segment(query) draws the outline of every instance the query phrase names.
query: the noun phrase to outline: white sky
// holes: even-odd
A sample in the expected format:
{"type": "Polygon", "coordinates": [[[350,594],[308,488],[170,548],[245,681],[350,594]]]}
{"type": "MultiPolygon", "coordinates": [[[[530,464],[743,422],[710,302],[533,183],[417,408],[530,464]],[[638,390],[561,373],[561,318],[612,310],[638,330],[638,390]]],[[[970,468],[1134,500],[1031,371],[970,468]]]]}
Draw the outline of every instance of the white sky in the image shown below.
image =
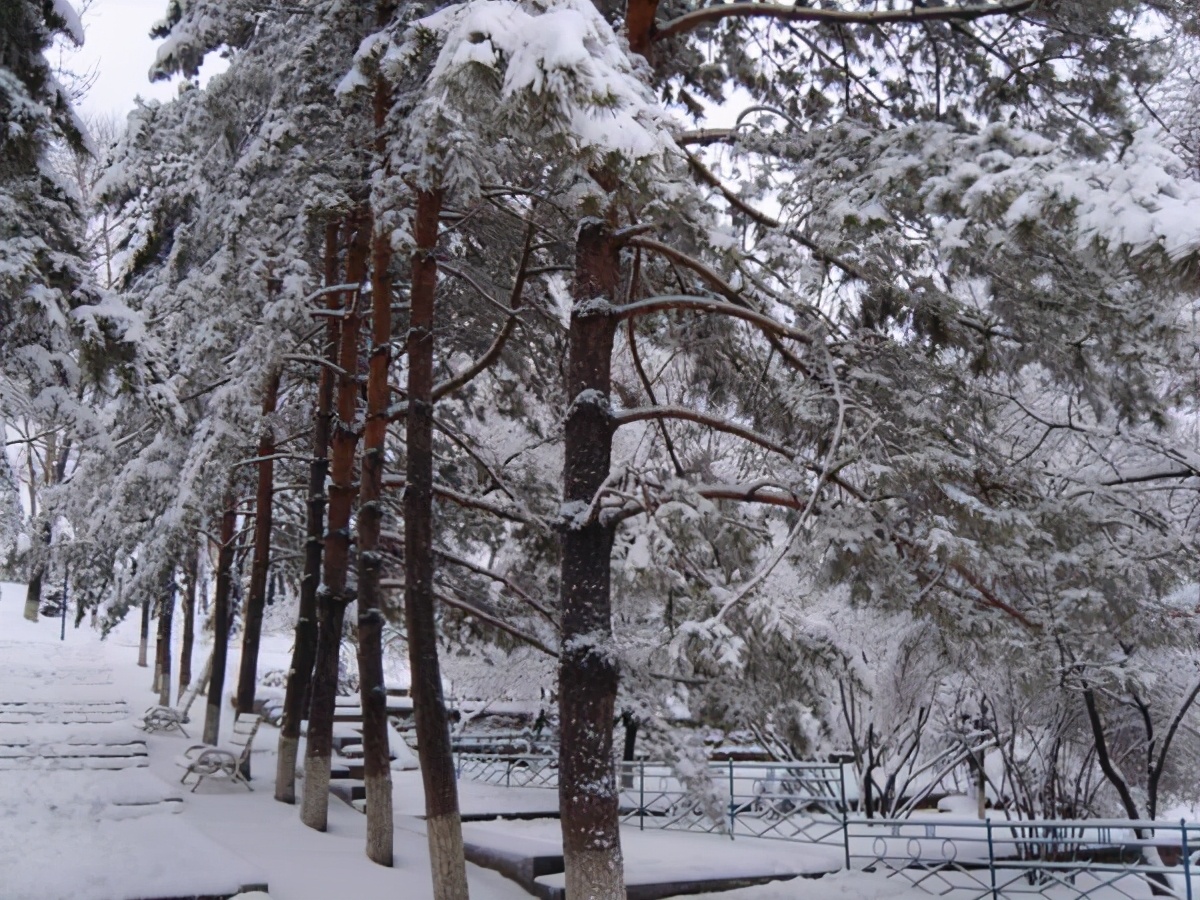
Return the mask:
{"type": "MultiPolygon", "coordinates": [[[[167,8],[167,0],[94,0],[82,16],[85,32],[85,45],[64,55],[65,65],[76,72],[97,71],[98,77],[87,97],[76,106],[84,117],[116,114],[123,118],[132,109],[135,96],[151,99],[168,100],[176,94],[175,83],[149,82],[147,73],[154,59],[158,41],[149,38],[150,27],[162,18],[167,8]]],[[[71,0],[77,11],[82,5],[81,0],[71,0]]]]}

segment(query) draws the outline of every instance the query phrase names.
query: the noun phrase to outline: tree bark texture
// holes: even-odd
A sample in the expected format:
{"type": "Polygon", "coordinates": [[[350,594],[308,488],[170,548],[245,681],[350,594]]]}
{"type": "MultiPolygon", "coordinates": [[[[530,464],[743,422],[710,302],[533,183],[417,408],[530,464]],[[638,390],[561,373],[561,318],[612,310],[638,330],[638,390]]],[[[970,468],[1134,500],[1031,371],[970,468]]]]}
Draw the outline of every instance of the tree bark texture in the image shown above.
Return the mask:
{"type": "Polygon", "coordinates": [[[195,632],[195,619],[198,573],[197,554],[194,548],[186,554],[184,568],[185,589],[182,605],[183,623],[179,667],[179,683],[178,694],[182,696],[190,685],[192,677],[191,671],[195,632]]]}
{"type": "Polygon", "coordinates": [[[564,497],[561,578],[562,651],[559,668],[560,744],[560,808],[567,896],[573,900],[622,900],[625,896],[613,754],[613,721],[619,673],[611,637],[610,558],[614,531],[591,510],[593,500],[610,473],[613,426],[610,404],[612,352],[616,321],[607,311],[617,298],[620,270],[619,247],[607,223],[591,219],[582,222],[577,243],[572,315],[569,328],[568,395],[571,399],[565,422],[564,497]]]}
{"type": "Polygon", "coordinates": [[[438,660],[433,584],[434,566],[432,523],[433,470],[433,343],[437,266],[435,254],[442,197],[439,191],[418,192],[415,225],[416,248],[412,264],[410,325],[407,344],[408,365],[406,439],[407,462],[404,501],[405,529],[405,611],[414,713],[423,786],[435,900],[465,900],[468,895],[456,779],[438,660]]]}
{"type": "MultiPolygon", "coordinates": [[[[23,617],[32,622],[37,622],[40,614],[41,597],[46,571],[46,563],[43,561],[37,565],[31,574],[27,589],[23,617]]],[[[52,525],[47,521],[43,526],[43,543],[46,548],[45,552],[48,556],[52,538],[52,525]]],[[[145,666],[144,658],[138,664],[145,666]]]]}
{"type": "Polygon", "coordinates": [[[149,626],[150,614],[150,602],[148,598],[142,601],[140,628],[139,653],[137,665],[141,667],[147,667],[149,626]]]}
{"type": "Polygon", "coordinates": [[[158,678],[159,706],[171,706],[171,646],[176,587],[173,574],[165,586],[160,608],[157,636],[157,652],[156,669],[158,678]]]}
{"type": "MultiPolygon", "coordinates": [[[[340,370],[337,376],[337,417],[331,434],[328,521],[323,551],[324,578],[318,594],[319,633],[313,678],[305,762],[305,782],[301,818],[306,825],[322,832],[327,828],[329,771],[332,752],[332,727],[336,701],[340,648],[346,607],[353,598],[346,586],[350,552],[350,527],[355,496],[354,475],[356,450],[359,437],[356,427],[358,405],[359,337],[362,321],[361,292],[348,300],[343,313],[338,354],[340,370]]],[[[361,211],[355,218],[355,226],[347,257],[347,283],[361,284],[365,274],[371,227],[370,217],[361,211]]]]}
{"type": "Polygon", "coordinates": [[[243,636],[236,701],[236,709],[243,714],[252,712],[256,690],[257,667],[270,561],[270,548],[272,532],[275,439],[272,418],[276,412],[281,373],[274,371],[268,374],[263,392],[261,432],[257,446],[257,479],[251,572],[249,589],[243,613],[243,636]]]}
{"type": "MultiPolygon", "coordinates": [[[[317,592],[320,581],[326,502],[325,483],[329,467],[328,455],[332,422],[334,384],[333,371],[328,365],[319,370],[313,438],[313,454],[309,467],[305,554],[291,664],[288,672],[278,750],[275,799],[287,803],[295,803],[295,779],[301,721],[307,716],[317,641],[317,592]]],[[[325,284],[327,288],[339,283],[339,224],[336,220],[327,224],[325,236],[325,284]]],[[[323,359],[336,365],[341,324],[335,314],[326,317],[323,359]]],[[[343,305],[340,292],[331,292],[325,296],[328,311],[336,313],[343,305]]]]}
{"type": "MultiPolygon", "coordinates": [[[[381,226],[374,228],[372,243],[372,299],[371,340],[367,384],[367,402],[359,492],[357,573],[358,663],[363,721],[363,746],[368,858],[384,867],[393,865],[393,814],[388,725],[382,654],[384,618],[380,584],[382,562],[380,544],[383,517],[382,494],[385,445],[388,420],[392,286],[389,271],[391,260],[390,234],[381,226]]],[[[376,125],[381,128],[388,91],[376,85],[376,125]]]]}
{"type": "Polygon", "coordinates": [[[232,491],[225,497],[225,510],[222,516],[216,578],[216,587],[213,605],[213,636],[212,667],[208,687],[203,742],[216,745],[219,737],[222,697],[224,688],[230,625],[230,603],[235,549],[234,544],[236,533],[236,498],[232,491]]]}

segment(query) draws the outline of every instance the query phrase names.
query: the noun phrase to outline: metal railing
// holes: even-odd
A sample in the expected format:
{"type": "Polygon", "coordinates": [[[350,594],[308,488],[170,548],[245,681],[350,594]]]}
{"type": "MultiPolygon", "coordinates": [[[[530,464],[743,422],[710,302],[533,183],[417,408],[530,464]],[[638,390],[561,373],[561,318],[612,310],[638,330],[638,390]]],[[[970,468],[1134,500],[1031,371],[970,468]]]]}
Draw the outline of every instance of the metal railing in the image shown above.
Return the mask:
{"type": "Polygon", "coordinates": [[[496,755],[457,751],[455,755],[456,761],[456,771],[459,778],[467,777],[480,782],[511,787],[558,788],[558,757],[541,754],[496,755]]]}
{"type": "MultiPolygon", "coordinates": [[[[937,812],[903,819],[866,819],[850,815],[845,767],[835,763],[712,763],[688,783],[668,764],[641,761],[617,764],[622,822],[642,828],[671,829],[775,839],[842,847],[846,867],[883,874],[934,895],[961,900],[1044,897],[1053,900],[1139,900],[1153,897],[1200,900],[1200,872],[1194,854],[1200,858],[1200,824],[1110,820],[1051,820],[961,819],[937,812]]],[[[558,787],[558,758],[541,754],[501,756],[460,752],[457,758],[459,775],[493,784],[553,789],[558,787]]]]}
{"type": "Polygon", "coordinates": [[[834,763],[710,763],[706,772],[691,785],[685,783],[670,765],[640,761],[620,764],[622,821],[655,828],[710,832],[822,844],[845,845],[847,806],[844,766],[834,763]]]}
{"type": "MultiPolygon", "coordinates": [[[[641,761],[617,764],[622,821],[652,828],[709,832],[844,846],[847,804],[844,770],[840,764],[816,763],[713,763],[689,785],[668,764],[641,761]]],[[[490,784],[518,787],[558,788],[558,758],[537,754],[491,755],[461,751],[456,754],[458,776],[490,784]]]]}
{"type": "Polygon", "coordinates": [[[847,857],[854,868],[882,872],[933,894],[971,900],[1040,896],[1064,900],[1166,897],[1181,900],[1198,900],[1200,891],[1192,848],[1200,846],[1200,825],[1181,821],[1177,824],[1123,820],[964,820],[930,816],[896,820],[850,819],[846,825],[847,857]]]}

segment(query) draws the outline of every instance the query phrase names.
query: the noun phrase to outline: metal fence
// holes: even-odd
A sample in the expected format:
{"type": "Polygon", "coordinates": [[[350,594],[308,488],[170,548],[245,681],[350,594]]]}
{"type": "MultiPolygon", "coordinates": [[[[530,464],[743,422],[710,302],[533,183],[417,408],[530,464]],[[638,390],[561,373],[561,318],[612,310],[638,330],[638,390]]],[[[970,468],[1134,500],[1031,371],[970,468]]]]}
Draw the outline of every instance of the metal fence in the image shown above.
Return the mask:
{"type": "Polygon", "coordinates": [[[1200,844],[1200,824],[1116,820],[959,820],[941,816],[898,820],[848,819],[846,832],[847,856],[854,868],[895,876],[932,894],[971,900],[1040,896],[1064,900],[1166,897],[1181,900],[1199,900],[1200,891],[1193,852],[1200,844]]]}
{"type": "Polygon", "coordinates": [[[667,764],[640,761],[621,764],[620,775],[622,820],[645,827],[712,832],[821,844],[846,845],[847,802],[844,769],[840,764],[814,763],[712,763],[688,784],[667,764]]]}
{"type": "MultiPolygon", "coordinates": [[[[933,813],[902,819],[863,819],[852,813],[847,798],[847,773],[842,765],[823,763],[714,763],[686,780],[667,763],[639,762],[618,764],[621,821],[643,828],[671,829],[775,839],[842,847],[847,868],[877,872],[934,895],[963,900],[1042,897],[1051,900],[1140,900],[1154,897],[1200,900],[1200,872],[1194,855],[1200,856],[1200,824],[1101,820],[978,820],[933,813]]],[[[558,788],[558,758],[539,754],[503,756],[459,752],[457,759],[459,775],[488,783],[515,787],[558,788]]]]}

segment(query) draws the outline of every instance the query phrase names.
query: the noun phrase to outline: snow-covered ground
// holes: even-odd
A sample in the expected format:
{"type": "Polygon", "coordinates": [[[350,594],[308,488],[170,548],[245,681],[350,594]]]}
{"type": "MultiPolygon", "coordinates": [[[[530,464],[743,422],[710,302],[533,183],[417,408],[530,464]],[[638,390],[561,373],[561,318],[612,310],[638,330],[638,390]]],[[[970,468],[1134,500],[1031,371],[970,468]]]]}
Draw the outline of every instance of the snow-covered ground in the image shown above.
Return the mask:
{"type": "MultiPolygon", "coordinates": [[[[125,622],[104,642],[86,624],[60,641],[57,621],[26,622],[22,617],[24,586],[0,584],[0,900],[115,900],[228,893],[246,886],[268,884],[270,900],[424,900],[432,895],[423,824],[420,776],[414,771],[395,771],[395,868],[383,869],[364,858],[365,817],[336,798],[330,798],[328,833],[317,833],[301,825],[295,809],[272,799],[277,729],[264,725],[255,739],[253,793],[228,782],[206,782],[195,794],[179,786],[178,756],[195,741],[177,733],[146,735],[132,726],[132,716],[156,702],[149,669],[137,667],[137,621],[125,622]]],[[[634,825],[622,828],[628,879],[641,884],[771,874],[813,874],[838,867],[841,849],[741,837],[640,830],[634,825]]],[[[883,873],[839,872],[819,878],[801,878],[721,893],[722,900],[915,900],[931,895],[883,873]]],[[[555,791],[535,788],[507,788],[464,780],[460,787],[464,814],[553,814],[555,791]]],[[[560,847],[557,822],[544,818],[533,821],[468,822],[464,829],[468,842],[553,853],[560,847]]],[[[467,866],[473,900],[527,900],[529,893],[491,870],[467,866]]],[[[259,671],[287,668],[290,634],[266,634],[259,671]]],[[[228,696],[235,688],[238,652],[231,646],[223,720],[225,736],[233,718],[228,696]]],[[[192,709],[192,738],[198,737],[204,699],[192,709]]],[[[268,895],[248,891],[242,900],[264,900],[268,895]]],[[[196,647],[195,659],[206,659],[208,647],[196,647]]],[[[561,876],[543,876],[547,886],[562,882],[561,876]]]]}

